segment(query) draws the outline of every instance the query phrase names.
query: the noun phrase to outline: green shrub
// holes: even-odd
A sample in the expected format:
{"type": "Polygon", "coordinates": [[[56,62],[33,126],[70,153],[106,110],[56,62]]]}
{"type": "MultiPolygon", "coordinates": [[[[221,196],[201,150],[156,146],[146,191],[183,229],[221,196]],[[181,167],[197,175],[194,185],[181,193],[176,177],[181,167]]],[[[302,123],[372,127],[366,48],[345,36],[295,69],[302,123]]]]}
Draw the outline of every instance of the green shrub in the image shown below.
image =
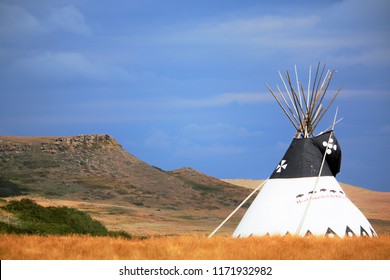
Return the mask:
{"type": "Polygon", "coordinates": [[[119,237],[129,239],[133,238],[131,237],[133,236],[128,233],[124,231],[109,231],[108,234],[108,236],[115,237],[119,237]]]}
{"type": "Polygon", "coordinates": [[[209,186],[203,185],[192,183],[191,186],[194,190],[200,191],[204,193],[215,192],[219,192],[223,190],[221,187],[217,186],[209,186]]]}
{"type": "Polygon", "coordinates": [[[24,229],[22,229],[14,225],[3,222],[0,222],[0,233],[4,233],[21,234],[26,234],[31,233],[33,232],[28,232],[28,230],[24,229]]]}
{"type": "Polygon", "coordinates": [[[22,222],[20,227],[12,225],[8,225],[4,223],[0,224],[0,232],[15,233],[38,234],[46,235],[49,234],[59,235],[74,234],[87,234],[97,236],[109,235],[112,236],[131,237],[128,233],[126,236],[125,232],[109,232],[105,226],[99,222],[93,219],[88,214],[73,208],[65,207],[44,207],[29,199],[23,199],[19,201],[11,201],[0,208],[6,211],[15,214],[22,222]]]}
{"type": "Polygon", "coordinates": [[[16,184],[6,179],[2,178],[0,178],[0,197],[6,197],[17,196],[22,194],[22,192],[20,189],[19,185],[16,184]]]}

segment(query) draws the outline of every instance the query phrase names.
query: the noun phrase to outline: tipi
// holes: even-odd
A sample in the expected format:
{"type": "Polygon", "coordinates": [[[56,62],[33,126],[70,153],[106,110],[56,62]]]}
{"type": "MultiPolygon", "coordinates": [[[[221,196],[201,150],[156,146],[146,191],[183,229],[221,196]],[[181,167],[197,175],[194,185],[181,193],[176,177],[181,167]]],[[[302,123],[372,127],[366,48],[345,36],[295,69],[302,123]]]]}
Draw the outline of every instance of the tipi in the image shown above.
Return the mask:
{"type": "Polygon", "coordinates": [[[321,67],[318,63],[313,83],[311,83],[311,66],[309,72],[309,80],[306,92],[299,80],[297,71],[295,66],[295,77],[297,86],[295,88],[287,71],[283,76],[278,72],[284,86],[284,92],[277,86],[278,96],[267,84],[268,88],[288,118],[294,126],[297,132],[285,154],[270,177],[265,181],[260,192],[254,200],[245,214],[234,232],[232,237],[246,237],[254,235],[281,235],[290,234],[303,236],[310,235],[323,235],[343,237],[348,236],[376,236],[376,233],[367,219],[345,194],[335,177],[340,170],[341,156],[340,146],[333,132],[335,123],[337,123],[337,111],[332,125],[329,131],[315,135],[314,130],[342,88],[335,93],[331,99],[325,98],[329,84],[336,71],[328,70],[325,74],[325,66],[321,67]],[[323,104],[328,100],[328,104],[323,104]]]}

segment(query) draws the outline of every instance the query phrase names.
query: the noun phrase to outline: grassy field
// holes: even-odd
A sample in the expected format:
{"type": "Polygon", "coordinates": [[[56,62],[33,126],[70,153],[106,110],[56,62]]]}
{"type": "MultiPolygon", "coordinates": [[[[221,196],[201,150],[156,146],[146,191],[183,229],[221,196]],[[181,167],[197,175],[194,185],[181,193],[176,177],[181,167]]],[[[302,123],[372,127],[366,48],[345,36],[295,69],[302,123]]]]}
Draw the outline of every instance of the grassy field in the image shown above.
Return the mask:
{"type": "Polygon", "coordinates": [[[78,236],[74,235],[64,236],[46,236],[2,234],[0,238],[0,259],[6,260],[117,260],[233,260],[265,259],[270,260],[390,260],[390,235],[383,235],[377,238],[348,238],[344,239],[321,237],[309,237],[305,238],[292,236],[254,237],[242,239],[235,239],[227,237],[182,236],[162,237],[152,237],[145,239],[129,239],[106,237],[78,236]]]}

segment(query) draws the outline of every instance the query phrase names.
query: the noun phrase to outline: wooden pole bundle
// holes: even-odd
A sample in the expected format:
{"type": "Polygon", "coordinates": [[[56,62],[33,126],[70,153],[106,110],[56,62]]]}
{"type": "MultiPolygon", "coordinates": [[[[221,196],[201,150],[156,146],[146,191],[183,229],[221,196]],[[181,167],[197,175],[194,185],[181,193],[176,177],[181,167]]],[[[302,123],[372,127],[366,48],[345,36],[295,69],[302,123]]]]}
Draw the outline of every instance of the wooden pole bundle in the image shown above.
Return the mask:
{"type": "Polygon", "coordinates": [[[341,86],[339,89],[333,96],[330,101],[326,104],[325,99],[331,81],[336,72],[333,70],[327,70],[325,73],[326,64],[322,68],[319,62],[315,72],[313,84],[311,83],[312,70],[310,65],[308,84],[306,93],[303,85],[299,80],[297,68],[295,65],[295,79],[296,87],[294,87],[291,77],[288,71],[284,72],[284,76],[278,71],[281,80],[284,86],[285,91],[284,94],[277,84],[278,96],[267,83],[266,86],[294,127],[297,131],[296,137],[302,137],[307,138],[314,135],[314,132],[320,122],[341,90],[341,86]]]}

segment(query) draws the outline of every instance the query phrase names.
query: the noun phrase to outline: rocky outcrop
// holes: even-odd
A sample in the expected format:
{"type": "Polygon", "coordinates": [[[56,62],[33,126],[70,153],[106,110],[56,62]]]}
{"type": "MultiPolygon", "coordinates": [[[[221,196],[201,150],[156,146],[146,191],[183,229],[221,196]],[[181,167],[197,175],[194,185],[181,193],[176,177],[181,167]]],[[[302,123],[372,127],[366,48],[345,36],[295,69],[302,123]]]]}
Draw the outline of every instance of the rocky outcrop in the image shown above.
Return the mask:
{"type": "MultiPolygon", "coordinates": [[[[120,146],[115,140],[114,138],[109,135],[105,134],[95,134],[91,135],[81,135],[66,137],[48,137],[46,141],[32,141],[32,143],[27,143],[15,141],[13,137],[0,137],[0,154],[7,155],[20,155],[30,150],[34,147],[37,147],[42,153],[51,154],[55,154],[61,151],[71,149],[100,147],[105,145],[109,145],[120,146]]],[[[29,137],[33,140],[34,140],[34,137],[29,137]]],[[[38,137],[36,138],[42,139],[42,137],[38,137]]]]}
{"type": "Polygon", "coordinates": [[[119,145],[110,135],[104,134],[97,134],[95,135],[81,135],[70,137],[61,137],[57,138],[54,140],[54,144],[65,147],[71,147],[75,148],[80,146],[85,147],[91,148],[95,145],[104,144],[108,144],[119,145]]]}
{"type": "Polygon", "coordinates": [[[17,154],[22,154],[32,148],[32,144],[26,143],[20,143],[8,142],[10,141],[0,139],[0,155],[3,154],[8,154],[12,153],[17,154]]]}

